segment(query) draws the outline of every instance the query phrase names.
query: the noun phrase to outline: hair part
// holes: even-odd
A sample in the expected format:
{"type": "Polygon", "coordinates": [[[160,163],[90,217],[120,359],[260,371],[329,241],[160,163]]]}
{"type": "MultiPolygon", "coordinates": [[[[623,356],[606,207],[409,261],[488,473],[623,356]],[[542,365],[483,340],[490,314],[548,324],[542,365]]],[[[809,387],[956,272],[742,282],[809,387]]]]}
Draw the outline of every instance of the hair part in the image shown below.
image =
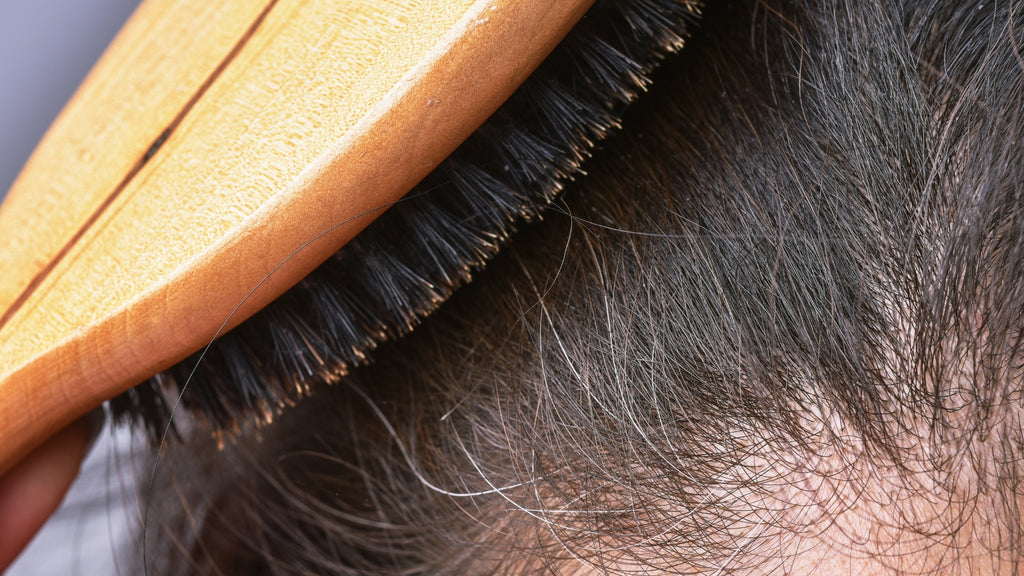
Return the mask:
{"type": "Polygon", "coordinates": [[[520,234],[490,268],[406,339],[380,348],[376,362],[306,400],[258,435],[197,459],[194,446],[164,466],[153,500],[179,492],[146,528],[145,541],[162,574],[189,572],[265,574],[776,573],[836,570],[1016,572],[1022,550],[1021,315],[1024,310],[1024,165],[1019,154],[1024,108],[1024,5],[826,1],[714,4],[699,37],[664,70],[560,208],[520,234]]]}

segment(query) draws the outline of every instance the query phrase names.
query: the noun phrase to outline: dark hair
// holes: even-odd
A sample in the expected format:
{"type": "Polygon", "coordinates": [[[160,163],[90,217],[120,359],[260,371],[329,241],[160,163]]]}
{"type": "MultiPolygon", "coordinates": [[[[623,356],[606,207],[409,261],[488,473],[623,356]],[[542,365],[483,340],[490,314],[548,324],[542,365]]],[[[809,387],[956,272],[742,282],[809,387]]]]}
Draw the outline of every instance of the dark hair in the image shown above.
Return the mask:
{"type": "Polygon", "coordinates": [[[832,555],[897,571],[994,570],[1015,565],[1022,552],[1021,314],[1024,310],[1024,161],[1019,150],[1024,138],[1024,5],[912,1],[824,1],[712,3],[702,28],[681,55],[657,74],[653,89],[626,116],[623,127],[544,221],[529,226],[481,276],[408,337],[377,350],[375,363],[317,391],[272,424],[218,451],[199,435],[161,467],[144,538],[152,574],[524,574],[591,569],[616,573],[806,570],[832,555]]]}

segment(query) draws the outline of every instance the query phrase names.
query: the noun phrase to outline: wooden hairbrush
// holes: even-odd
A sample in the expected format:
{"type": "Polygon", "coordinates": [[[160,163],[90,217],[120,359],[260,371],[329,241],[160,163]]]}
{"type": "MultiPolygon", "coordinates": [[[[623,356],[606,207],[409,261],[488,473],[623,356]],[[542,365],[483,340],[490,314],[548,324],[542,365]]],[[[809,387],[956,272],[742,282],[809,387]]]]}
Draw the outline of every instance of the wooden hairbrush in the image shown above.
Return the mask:
{"type": "Polygon", "coordinates": [[[146,1],[134,15],[55,123],[15,183],[0,211],[0,434],[0,473],[54,432],[111,397],[185,357],[277,297],[335,251],[434,168],[517,88],[585,12],[589,1],[463,0],[400,2],[290,2],[286,0],[232,3],[146,1]]]}
{"type": "Polygon", "coordinates": [[[0,473],[51,434],[107,399],[114,417],[142,422],[153,439],[161,438],[178,403],[219,430],[259,425],[315,387],[370,359],[378,343],[403,336],[492,258],[521,222],[540,216],[648,84],[648,75],[663,57],[679,49],[698,12],[697,0],[590,0],[553,3],[509,0],[304,2],[276,0],[229,5],[149,0],[139,8],[30,159],[0,211],[0,429],[0,473]]]}

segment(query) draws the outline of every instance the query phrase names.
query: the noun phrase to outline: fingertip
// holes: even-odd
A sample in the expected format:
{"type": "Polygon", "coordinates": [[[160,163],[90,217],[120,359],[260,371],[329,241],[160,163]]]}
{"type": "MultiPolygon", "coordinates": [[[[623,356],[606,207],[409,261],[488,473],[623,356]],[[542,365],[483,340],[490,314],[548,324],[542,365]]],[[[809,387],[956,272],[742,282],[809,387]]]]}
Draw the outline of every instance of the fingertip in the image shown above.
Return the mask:
{"type": "Polygon", "coordinates": [[[5,571],[13,562],[59,505],[78,472],[82,461],[102,425],[102,420],[93,413],[80,419],[52,437],[19,463],[0,479],[0,572],[5,571]]]}

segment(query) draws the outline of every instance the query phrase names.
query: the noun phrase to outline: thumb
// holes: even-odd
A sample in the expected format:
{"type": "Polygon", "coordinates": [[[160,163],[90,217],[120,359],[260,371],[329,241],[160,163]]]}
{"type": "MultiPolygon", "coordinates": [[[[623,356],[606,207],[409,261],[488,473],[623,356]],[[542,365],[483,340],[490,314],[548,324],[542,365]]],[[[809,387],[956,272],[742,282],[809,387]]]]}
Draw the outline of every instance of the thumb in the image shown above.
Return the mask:
{"type": "Polygon", "coordinates": [[[52,437],[0,478],[0,573],[7,569],[59,505],[79,470],[82,461],[90,446],[92,440],[102,427],[102,411],[98,419],[95,412],[80,419],[52,437]]]}

